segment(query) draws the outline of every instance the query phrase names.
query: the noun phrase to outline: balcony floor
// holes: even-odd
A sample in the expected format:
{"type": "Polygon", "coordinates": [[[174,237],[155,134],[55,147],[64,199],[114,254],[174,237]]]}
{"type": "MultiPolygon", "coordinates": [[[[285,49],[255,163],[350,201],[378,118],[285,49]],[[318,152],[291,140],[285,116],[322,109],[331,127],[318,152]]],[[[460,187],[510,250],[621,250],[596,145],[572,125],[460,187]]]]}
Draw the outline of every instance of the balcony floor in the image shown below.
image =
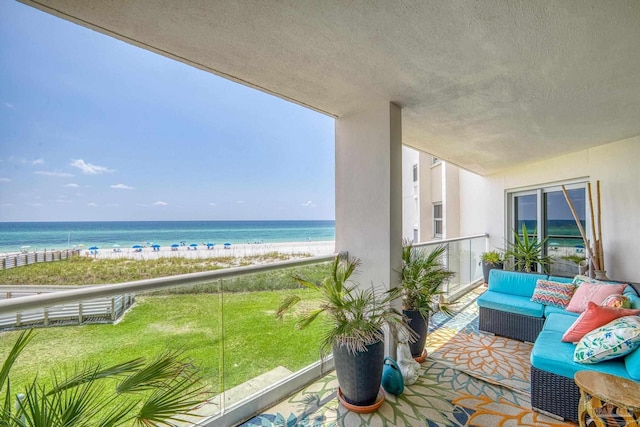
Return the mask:
{"type": "Polygon", "coordinates": [[[486,288],[479,288],[459,299],[454,308],[457,312],[453,317],[437,314],[430,322],[431,331],[427,344],[429,356],[422,366],[421,375],[415,384],[405,387],[404,393],[397,397],[387,393],[385,403],[373,414],[356,414],[345,409],[337,399],[337,379],[333,371],[293,396],[242,424],[241,427],[274,426],[478,426],[576,426],[571,423],[562,422],[532,411],[530,407],[529,386],[529,355],[531,344],[477,333],[477,311],[476,298],[486,288]]]}

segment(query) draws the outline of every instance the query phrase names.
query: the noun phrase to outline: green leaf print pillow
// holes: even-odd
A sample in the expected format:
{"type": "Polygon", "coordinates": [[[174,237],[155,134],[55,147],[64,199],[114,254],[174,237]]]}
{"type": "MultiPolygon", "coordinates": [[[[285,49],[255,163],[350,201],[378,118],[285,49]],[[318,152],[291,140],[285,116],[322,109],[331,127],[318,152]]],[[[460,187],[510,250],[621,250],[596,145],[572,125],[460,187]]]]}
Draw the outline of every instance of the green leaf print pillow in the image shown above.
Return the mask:
{"type": "Polygon", "coordinates": [[[607,324],[586,334],[578,343],[574,352],[574,361],[578,363],[591,364],[623,356],[633,351],[640,346],[640,316],[626,316],[618,319],[614,320],[607,324]]]}

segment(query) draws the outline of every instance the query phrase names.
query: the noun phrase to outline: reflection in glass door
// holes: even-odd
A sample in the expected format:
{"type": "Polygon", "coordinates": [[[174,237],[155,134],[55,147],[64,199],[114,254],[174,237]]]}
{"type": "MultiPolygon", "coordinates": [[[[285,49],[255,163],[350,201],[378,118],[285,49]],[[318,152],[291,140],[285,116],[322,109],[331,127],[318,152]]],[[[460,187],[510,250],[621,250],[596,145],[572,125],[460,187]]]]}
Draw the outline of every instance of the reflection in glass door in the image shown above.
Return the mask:
{"type": "MultiPolygon", "coordinates": [[[[577,274],[576,265],[585,258],[585,247],[577,225],[562,191],[555,190],[544,192],[544,200],[545,236],[547,240],[545,245],[547,254],[552,258],[551,275],[571,276],[577,274]]],[[[584,187],[566,190],[580,220],[582,227],[586,229],[585,210],[586,212],[585,189],[584,187]]]]}

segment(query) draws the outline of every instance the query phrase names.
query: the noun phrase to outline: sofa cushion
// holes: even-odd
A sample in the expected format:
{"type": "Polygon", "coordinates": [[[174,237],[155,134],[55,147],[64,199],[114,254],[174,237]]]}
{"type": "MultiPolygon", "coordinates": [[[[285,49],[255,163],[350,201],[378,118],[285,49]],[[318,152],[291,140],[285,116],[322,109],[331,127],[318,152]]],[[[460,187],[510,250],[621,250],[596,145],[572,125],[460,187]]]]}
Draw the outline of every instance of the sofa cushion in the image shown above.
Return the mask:
{"type": "Polygon", "coordinates": [[[569,315],[575,320],[579,315],[579,313],[570,312],[563,308],[556,307],[552,306],[545,306],[544,315],[545,317],[549,317],[551,314],[555,313],[569,315]]]}
{"type": "Polygon", "coordinates": [[[559,332],[564,334],[573,324],[578,317],[578,315],[574,313],[564,311],[564,313],[552,313],[547,316],[545,313],[546,318],[543,330],[559,332]]]}
{"type": "Polygon", "coordinates": [[[627,371],[630,377],[636,381],[640,381],[640,348],[639,348],[625,356],[624,360],[627,371]]]}
{"type": "Polygon", "coordinates": [[[519,314],[529,316],[542,318],[544,313],[544,305],[542,304],[530,301],[529,297],[516,295],[488,290],[481,295],[477,301],[478,306],[480,307],[519,314]]]}
{"type": "Polygon", "coordinates": [[[546,280],[549,276],[540,274],[524,273],[494,269],[490,271],[488,287],[489,291],[501,292],[505,294],[524,296],[530,299],[533,294],[538,279],[546,280]]]}
{"type": "Polygon", "coordinates": [[[624,359],[620,358],[610,360],[595,364],[589,365],[573,362],[573,356],[575,345],[561,341],[563,333],[549,330],[543,330],[538,336],[534,344],[531,355],[531,364],[537,368],[543,370],[559,375],[570,378],[574,377],[575,373],[581,370],[588,369],[628,378],[629,378],[624,359]]]}
{"type": "Polygon", "coordinates": [[[569,328],[563,336],[562,341],[575,343],[579,341],[588,333],[598,328],[607,324],[612,321],[621,317],[640,314],[640,310],[627,309],[603,306],[600,306],[590,301],[587,310],[582,313],[569,328]]]}
{"type": "Polygon", "coordinates": [[[531,300],[542,304],[564,308],[568,305],[575,290],[575,286],[571,283],[563,283],[539,279],[536,284],[531,300]]]}
{"type": "Polygon", "coordinates": [[[609,296],[622,293],[624,289],[628,285],[624,284],[588,283],[588,282],[584,282],[579,285],[566,309],[573,312],[581,313],[587,309],[589,300],[599,305],[609,296]]]}
{"type": "Polygon", "coordinates": [[[636,316],[627,316],[614,320],[595,330],[588,333],[580,340],[575,349],[573,358],[576,362],[588,364],[596,363],[624,356],[632,352],[640,346],[640,317],[636,316]]]}

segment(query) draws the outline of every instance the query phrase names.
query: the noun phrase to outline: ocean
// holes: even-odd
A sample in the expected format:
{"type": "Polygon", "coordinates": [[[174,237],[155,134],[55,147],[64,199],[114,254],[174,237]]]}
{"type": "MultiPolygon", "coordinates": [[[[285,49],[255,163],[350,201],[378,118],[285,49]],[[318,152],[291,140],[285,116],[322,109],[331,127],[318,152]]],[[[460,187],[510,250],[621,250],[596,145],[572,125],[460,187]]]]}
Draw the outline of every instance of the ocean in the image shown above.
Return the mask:
{"type": "Polygon", "coordinates": [[[158,244],[162,246],[169,246],[173,244],[212,243],[218,244],[229,243],[235,244],[261,242],[267,243],[317,241],[335,241],[335,221],[128,221],[106,222],[0,222],[0,252],[9,252],[74,248],[79,247],[85,249],[94,246],[105,249],[119,246],[123,248],[142,245],[158,244]]]}

